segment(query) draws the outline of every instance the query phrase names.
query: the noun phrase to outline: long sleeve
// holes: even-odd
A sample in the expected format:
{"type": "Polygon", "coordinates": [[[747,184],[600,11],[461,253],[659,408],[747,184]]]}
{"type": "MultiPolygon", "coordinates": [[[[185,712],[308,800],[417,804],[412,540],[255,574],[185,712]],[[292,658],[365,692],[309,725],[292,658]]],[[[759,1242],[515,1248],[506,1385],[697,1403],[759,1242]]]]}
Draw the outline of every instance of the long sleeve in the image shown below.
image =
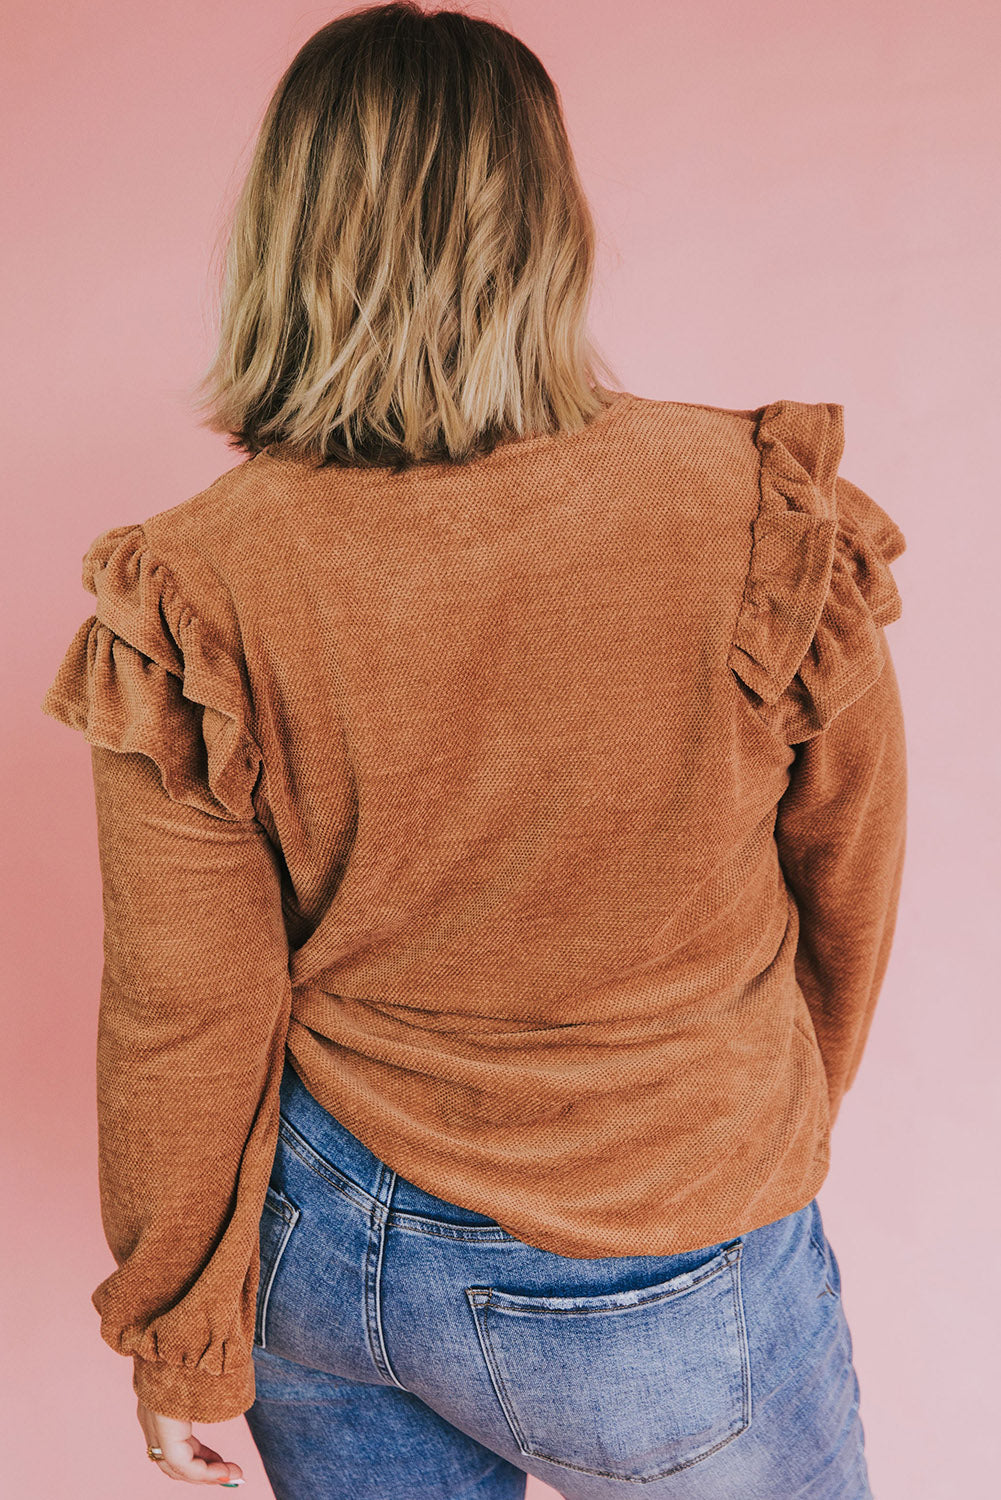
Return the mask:
{"type": "Polygon", "coordinates": [[[906,539],[896,522],[871,496],[837,472],[844,446],[843,408],[839,404],[778,401],[762,409],[755,437],[761,457],[760,494],[747,576],[729,657],[737,682],[764,728],[787,760],[788,780],[776,810],[775,836],[779,859],[799,916],[796,976],[811,1013],[826,1071],[832,1123],[856,1073],[890,954],[902,877],[906,827],[906,754],[901,700],[884,628],[902,615],[901,597],[889,564],[905,551],[906,539]]]}
{"type": "Polygon", "coordinates": [[[796,746],[788,786],[778,805],[775,833],[782,869],[800,915],[795,974],[811,1012],[827,1075],[832,1123],[858,1069],[891,952],[905,857],[907,782],[905,733],[898,683],[884,632],[879,632],[884,664],[875,682],[818,734],[796,746]]]}
{"type": "Polygon", "coordinates": [[[92,1294],[105,1341],[134,1360],[133,1389],[151,1409],[171,1417],[211,1423],[245,1412],[254,1400],[253,1335],[259,1264],[259,1224],[277,1141],[279,1090],[291,1001],[288,946],[281,903],[281,859],[255,815],[253,794],[260,768],[236,631],[225,594],[195,559],[169,568],[151,546],[142,527],[117,527],[97,538],[85,556],[84,581],[98,597],[97,612],[81,625],[43,702],[43,711],[82,731],[91,748],[104,919],[103,958],[96,1057],[100,1200],[105,1232],[116,1266],[92,1294]]]}
{"type": "Polygon", "coordinates": [[[252,1343],[258,1268],[258,1227],[277,1139],[278,1092],[289,1013],[288,949],[281,914],[279,877],[272,849],[259,823],[224,821],[166,797],[154,764],[144,756],[91,748],[104,909],[104,954],[97,1041],[97,1090],[100,1198],[104,1230],[118,1268],[93,1293],[103,1337],[115,1350],[134,1356],[134,1389],[147,1406],[170,1417],[221,1421],[246,1411],[254,1399],[252,1343]]]}

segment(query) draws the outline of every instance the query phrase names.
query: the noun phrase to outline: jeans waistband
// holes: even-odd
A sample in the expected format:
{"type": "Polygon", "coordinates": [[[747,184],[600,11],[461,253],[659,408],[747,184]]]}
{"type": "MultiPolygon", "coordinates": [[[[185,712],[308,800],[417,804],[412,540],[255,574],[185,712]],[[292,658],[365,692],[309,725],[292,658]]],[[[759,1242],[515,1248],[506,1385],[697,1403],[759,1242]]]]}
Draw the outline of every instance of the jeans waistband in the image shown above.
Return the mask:
{"type": "MultiPolygon", "coordinates": [[[[365,1192],[373,1196],[383,1196],[378,1190],[390,1168],[315,1099],[296,1072],[290,1060],[286,1057],[280,1087],[280,1108],[282,1117],[309,1145],[327,1163],[365,1192]]],[[[459,1225],[488,1226],[497,1222],[487,1216],[437,1197],[397,1174],[389,1203],[394,1211],[413,1213],[459,1225]]]]}

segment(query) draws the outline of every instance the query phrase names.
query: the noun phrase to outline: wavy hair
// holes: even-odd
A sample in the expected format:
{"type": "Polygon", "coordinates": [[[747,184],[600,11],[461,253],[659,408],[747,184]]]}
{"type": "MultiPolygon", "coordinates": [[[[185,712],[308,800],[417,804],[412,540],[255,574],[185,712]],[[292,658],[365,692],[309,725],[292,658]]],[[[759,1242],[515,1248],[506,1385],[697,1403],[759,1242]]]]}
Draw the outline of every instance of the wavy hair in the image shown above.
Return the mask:
{"type": "Polygon", "coordinates": [[[585,329],[595,255],[595,230],[569,145],[557,89],[537,56],[511,33],[482,18],[402,1],[359,8],[322,27],[298,51],[270,99],[232,215],[221,271],[218,348],[195,393],[206,426],[249,455],[276,446],[320,465],[411,467],[416,462],[463,463],[503,441],[583,427],[615,394],[594,372],[613,375],[585,329]]]}

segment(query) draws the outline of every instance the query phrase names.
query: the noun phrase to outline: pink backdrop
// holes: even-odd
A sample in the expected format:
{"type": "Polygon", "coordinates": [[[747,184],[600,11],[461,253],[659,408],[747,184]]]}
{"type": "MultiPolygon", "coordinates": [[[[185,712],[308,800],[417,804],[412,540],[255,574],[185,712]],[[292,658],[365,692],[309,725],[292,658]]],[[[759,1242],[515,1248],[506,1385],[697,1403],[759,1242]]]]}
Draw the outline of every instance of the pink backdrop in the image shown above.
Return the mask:
{"type": "MultiPolygon", "coordinates": [[[[748,408],[780,397],[845,404],[847,473],[901,524],[910,547],[896,566],[905,616],[890,629],[908,718],[911,801],[908,866],[893,957],[862,1070],[840,1116],[821,1206],[843,1273],[877,1500],[946,1500],[991,1492],[998,1331],[991,1265],[998,1223],[997,1004],[998,799],[996,622],[998,342],[997,56],[1001,11],[977,0],[844,0],[834,8],[789,0],[598,3],[594,0],[516,0],[481,11],[523,35],[556,76],[602,240],[593,329],[624,386],[640,394],[748,408]]],[[[174,4],[8,0],[4,58],[8,164],[4,378],[6,517],[8,710],[6,899],[10,990],[8,1213],[4,1479],[11,1494],[107,1500],[163,1495],[165,1481],[145,1459],[126,1362],[102,1344],[89,1294],[111,1267],[98,1216],[92,1065],[101,956],[100,904],[88,754],[83,739],[40,715],[38,701],[91,598],[78,588],[80,555],[94,534],[186,499],[237,460],[220,439],[197,428],[184,400],[212,345],[209,256],[268,94],[296,47],[338,10],[256,0],[174,0],[174,4]]],[[[248,1495],[270,1494],[242,1419],[202,1434],[245,1467],[248,1495]]]]}

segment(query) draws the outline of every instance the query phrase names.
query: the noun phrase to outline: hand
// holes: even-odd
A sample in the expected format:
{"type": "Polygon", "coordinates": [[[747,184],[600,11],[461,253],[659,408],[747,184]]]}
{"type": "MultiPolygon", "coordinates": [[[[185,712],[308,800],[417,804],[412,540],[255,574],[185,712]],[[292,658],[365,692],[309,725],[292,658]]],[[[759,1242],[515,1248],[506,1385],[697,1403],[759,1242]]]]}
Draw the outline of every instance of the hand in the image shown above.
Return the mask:
{"type": "Polygon", "coordinates": [[[192,1433],[190,1422],[172,1418],[153,1412],[139,1400],[137,1407],[137,1415],[148,1445],[162,1448],[164,1457],[155,1465],[172,1479],[195,1484],[243,1484],[243,1478],[239,1464],[222,1460],[219,1454],[199,1441],[192,1433]]]}

